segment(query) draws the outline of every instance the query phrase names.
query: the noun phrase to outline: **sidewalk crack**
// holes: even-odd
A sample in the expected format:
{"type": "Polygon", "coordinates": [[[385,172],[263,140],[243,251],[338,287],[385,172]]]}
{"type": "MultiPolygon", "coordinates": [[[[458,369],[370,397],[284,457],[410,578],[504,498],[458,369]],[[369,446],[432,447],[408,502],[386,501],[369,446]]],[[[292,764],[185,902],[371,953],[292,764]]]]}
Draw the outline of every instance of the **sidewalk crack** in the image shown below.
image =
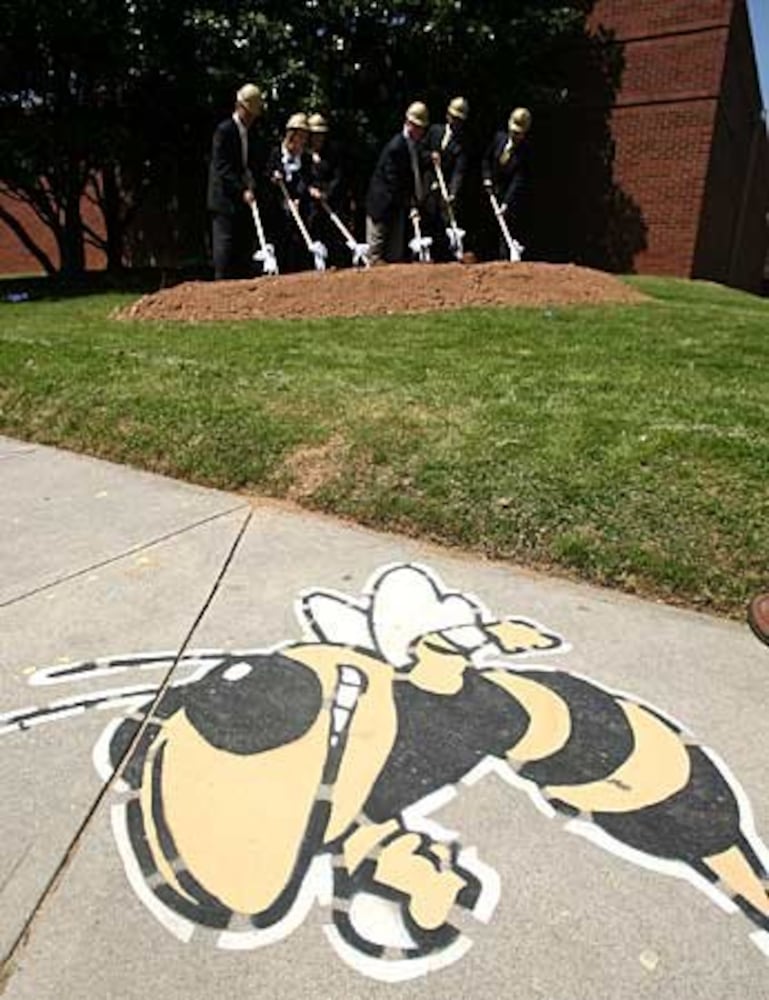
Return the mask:
{"type": "Polygon", "coordinates": [[[0,602],[0,609],[7,607],[43,592],[107,566],[148,549],[152,548],[164,542],[217,520],[244,509],[247,505],[242,502],[232,507],[156,537],[148,541],[144,541],[114,555],[57,577],[52,580],[37,586],[23,593],[0,602]]]}
{"type": "Polygon", "coordinates": [[[132,740],[115,766],[111,775],[99,791],[73,836],[68,846],[4,959],[0,963],[0,995],[4,992],[14,972],[18,956],[27,943],[45,905],[55,892],[73,861],[79,847],[102,804],[141,740],[152,716],[171,683],[174,674],[191,641],[194,634],[211,605],[226,575],[253,516],[253,511],[249,509],[227,553],[211,588],[185,636],[171,665],[165,675],[146,712],[143,720],[132,740]]]}

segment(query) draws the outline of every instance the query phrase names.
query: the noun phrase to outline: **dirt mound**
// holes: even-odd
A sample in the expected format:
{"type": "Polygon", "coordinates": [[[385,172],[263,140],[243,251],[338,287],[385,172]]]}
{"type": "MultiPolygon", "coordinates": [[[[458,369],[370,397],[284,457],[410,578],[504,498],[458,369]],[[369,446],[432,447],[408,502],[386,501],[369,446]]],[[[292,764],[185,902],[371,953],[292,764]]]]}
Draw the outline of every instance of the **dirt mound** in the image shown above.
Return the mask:
{"type": "Polygon", "coordinates": [[[202,321],[338,316],[409,313],[470,307],[565,305],[569,304],[638,303],[646,298],[611,274],[571,265],[495,262],[480,264],[389,265],[367,269],[345,269],[322,273],[308,272],[238,281],[185,283],[144,297],[118,314],[123,319],[202,321]]]}

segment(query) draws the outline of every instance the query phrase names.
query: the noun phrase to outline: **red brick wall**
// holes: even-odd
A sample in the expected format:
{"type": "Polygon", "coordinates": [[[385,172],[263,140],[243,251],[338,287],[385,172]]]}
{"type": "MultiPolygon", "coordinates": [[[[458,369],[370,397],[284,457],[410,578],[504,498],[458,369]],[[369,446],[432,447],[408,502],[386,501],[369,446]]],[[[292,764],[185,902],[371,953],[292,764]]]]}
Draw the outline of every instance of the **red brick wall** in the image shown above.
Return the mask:
{"type": "MultiPolygon", "coordinates": [[[[16,235],[4,222],[0,221],[0,274],[37,274],[44,273],[44,269],[33,254],[29,252],[16,235]]],[[[14,215],[32,237],[37,245],[49,256],[56,267],[59,263],[59,256],[53,236],[29,207],[0,193],[0,205],[14,215]]],[[[103,222],[100,213],[91,202],[84,199],[82,206],[83,217],[96,232],[103,231],[103,222]]],[[[86,246],[86,264],[89,269],[103,269],[106,265],[105,255],[92,247],[86,246]]]]}
{"type": "Polygon", "coordinates": [[[598,0],[591,16],[594,25],[601,23],[615,31],[618,36],[626,39],[701,28],[708,25],[728,23],[734,0],[598,0]]]}
{"type": "Polygon", "coordinates": [[[696,101],[683,105],[656,105],[653,110],[643,106],[619,106],[613,114],[612,127],[617,145],[614,176],[616,182],[639,206],[646,228],[647,248],[636,257],[635,267],[638,272],[687,276],[691,272],[699,217],[704,191],[714,114],[714,103],[709,101],[696,101]]]}
{"type": "Polygon", "coordinates": [[[760,165],[766,153],[765,141],[751,151],[760,110],[760,96],[744,0],[598,0],[592,15],[593,28],[604,27],[623,49],[624,72],[610,122],[615,145],[614,179],[639,207],[647,228],[647,249],[636,256],[635,267],[639,272],[707,277],[758,289],[757,264],[766,256],[766,231],[753,220],[766,214],[766,185],[760,184],[760,165]],[[746,183],[751,190],[740,233],[734,229],[746,183]],[[740,242],[740,265],[735,265],[734,240],[740,242]],[[748,179],[752,160],[753,181],[748,179]]]}
{"type": "Polygon", "coordinates": [[[639,206],[647,227],[647,249],[637,256],[635,267],[640,272],[686,275],[691,273],[701,204],[703,199],[721,76],[729,30],[728,23],[733,0],[700,0],[696,3],[665,0],[598,0],[592,20],[614,32],[617,42],[622,44],[625,67],[611,125],[616,147],[614,179],[639,206]]]}
{"type": "MultiPolygon", "coordinates": [[[[15,234],[4,222],[0,221],[0,274],[40,273],[42,269],[37,260],[29,253],[15,234]]],[[[33,231],[37,228],[37,242],[46,254],[55,261],[57,258],[54,243],[47,230],[43,228],[30,209],[0,193],[0,205],[17,218],[25,229],[33,231]]]]}

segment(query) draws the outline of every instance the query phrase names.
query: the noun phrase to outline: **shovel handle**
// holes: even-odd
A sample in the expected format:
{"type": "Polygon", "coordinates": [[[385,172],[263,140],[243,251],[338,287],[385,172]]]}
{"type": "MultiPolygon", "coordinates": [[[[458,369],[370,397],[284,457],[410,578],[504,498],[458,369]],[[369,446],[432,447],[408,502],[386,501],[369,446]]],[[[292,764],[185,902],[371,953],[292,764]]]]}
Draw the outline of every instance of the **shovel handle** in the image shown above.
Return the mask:
{"type": "Polygon", "coordinates": [[[487,189],[493,210],[511,255],[515,252],[513,241],[509,228],[501,210],[499,203],[492,189],[487,189]]]}
{"type": "Polygon", "coordinates": [[[286,203],[304,240],[308,250],[312,253],[312,241],[305,224],[301,217],[297,208],[289,193],[284,180],[280,177],[277,182],[280,188],[286,203]]]}
{"type": "Polygon", "coordinates": [[[264,251],[266,243],[264,231],[260,213],[256,200],[251,203],[252,214],[254,221],[261,250],[264,251]]]}
{"type": "Polygon", "coordinates": [[[353,235],[344,224],[338,214],[332,210],[324,198],[321,201],[322,206],[331,219],[333,223],[342,235],[348,245],[355,242],[353,235]]]}
{"type": "Polygon", "coordinates": [[[435,160],[436,173],[442,196],[446,206],[451,229],[456,229],[457,225],[456,220],[441,165],[440,160],[435,160]]]}

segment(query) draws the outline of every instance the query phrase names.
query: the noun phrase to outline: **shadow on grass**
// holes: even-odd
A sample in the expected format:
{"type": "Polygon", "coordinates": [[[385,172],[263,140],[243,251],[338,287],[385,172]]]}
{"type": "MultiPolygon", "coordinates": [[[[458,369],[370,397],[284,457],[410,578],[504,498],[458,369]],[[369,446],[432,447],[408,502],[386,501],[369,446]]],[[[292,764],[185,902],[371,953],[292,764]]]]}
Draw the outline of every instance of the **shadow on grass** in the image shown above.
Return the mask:
{"type": "Polygon", "coordinates": [[[103,294],[107,292],[121,292],[137,294],[146,294],[187,281],[211,280],[213,274],[205,267],[180,270],[152,268],[137,268],[125,269],[119,272],[99,271],[89,271],[76,278],[67,278],[62,276],[34,275],[0,276],[0,304],[22,304],[28,301],[54,300],[103,294]]]}

